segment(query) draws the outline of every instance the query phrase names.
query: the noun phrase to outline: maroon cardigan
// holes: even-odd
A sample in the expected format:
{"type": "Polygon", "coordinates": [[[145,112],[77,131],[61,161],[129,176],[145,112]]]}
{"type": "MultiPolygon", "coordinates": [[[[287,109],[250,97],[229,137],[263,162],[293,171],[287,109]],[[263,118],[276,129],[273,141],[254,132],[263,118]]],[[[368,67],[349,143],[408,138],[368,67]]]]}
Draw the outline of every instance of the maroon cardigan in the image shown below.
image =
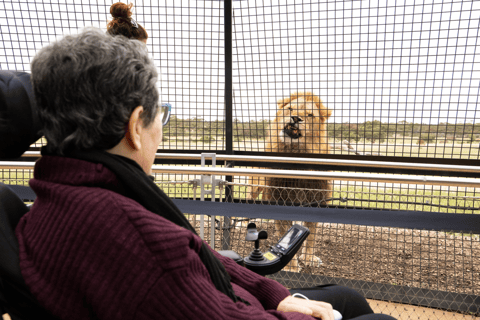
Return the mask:
{"type": "Polygon", "coordinates": [[[314,319],[300,313],[283,313],[275,310],[279,302],[289,295],[288,290],[276,282],[258,275],[238,265],[232,260],[215,253],[224,265],[231,278],[233,289],[238,296],[250,302],[250,307],[241,302],[236,303],[215,288],[206,269],[198,255],[202,240],[196,235],[149,211],[133,200],[125,196],[114,174],[102,165],[64,157],[44,156],[36,164],[31,186],[37,194],[37,198],[30,212],[23,217],[16,230],[20,248],[20,265],[23,276],[32,293],[46,309],[62,319],[274,319],[314,319]]]}

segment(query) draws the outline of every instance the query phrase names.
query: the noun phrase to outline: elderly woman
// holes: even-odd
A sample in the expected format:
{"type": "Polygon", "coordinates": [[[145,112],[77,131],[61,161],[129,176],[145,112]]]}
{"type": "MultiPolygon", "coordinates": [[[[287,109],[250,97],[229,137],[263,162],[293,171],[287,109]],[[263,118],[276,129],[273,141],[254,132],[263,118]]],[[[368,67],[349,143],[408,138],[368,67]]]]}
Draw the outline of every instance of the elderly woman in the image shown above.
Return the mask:
{"type": "MultiPolygon", "coordinates": [[[[20,268],[26,284],[42,306],[56,317],[63,319],[310,319],[314,316],[326,320],[334,320],[334,314],[330,303],[293,298],[288,290],[276,282],[260,276],[236,264],[233,260],[221,256],[200,239],[182,213],[149,177],[157,148],[162,139],[162,124],[169,120],[167,114],[159,105],[159,94],[156,89],[157,73],[143,42],[103,33],[96,29],[87,29],[78,35],[69,36],[40,50],[32,62],[32,82],[47,145],[42,150],[42,158],[36,163],[34,177],[29,183],[38,196],[30,211],[21,220],[16,230],[20,251],[20,268]]],[[[373,314],[365,299],[345,287],[340,298],[337,291],[329,297],[328,290],[313,290],[318,296],[333,303],[343,314],[344,319],[392,319],[388,316],[373,314]]]]}

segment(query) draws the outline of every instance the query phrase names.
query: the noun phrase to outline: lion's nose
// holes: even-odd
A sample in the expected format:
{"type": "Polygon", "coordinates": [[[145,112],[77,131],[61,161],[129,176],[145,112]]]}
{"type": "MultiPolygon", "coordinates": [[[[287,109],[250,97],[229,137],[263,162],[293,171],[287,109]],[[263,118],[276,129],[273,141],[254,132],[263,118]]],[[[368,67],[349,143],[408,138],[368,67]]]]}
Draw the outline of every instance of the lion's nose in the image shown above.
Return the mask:
{"type": "Polygon", "coordinates": [[[283,132],[291,138],[293,139],[297,139],[301,137],[302,136],[300,130],[296,124],[297,123],[290,123],[286,124],[283,130],[283,132]]]}
{"type": "Polygon", "coordinates": [[[300,117],[296,116],[291,116],[291,118],[294,124],[295,123],[301,122],[303,121],[300,117]]]}

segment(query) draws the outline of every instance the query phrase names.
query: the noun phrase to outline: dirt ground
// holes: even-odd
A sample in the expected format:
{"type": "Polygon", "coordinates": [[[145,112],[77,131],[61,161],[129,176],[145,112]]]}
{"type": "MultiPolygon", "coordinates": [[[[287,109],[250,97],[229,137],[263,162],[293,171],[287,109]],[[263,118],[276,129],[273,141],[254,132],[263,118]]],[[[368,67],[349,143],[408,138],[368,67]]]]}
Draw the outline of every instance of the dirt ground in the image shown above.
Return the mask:
{"type": "MultiPolygon", "coordinates": [[[[315,236],[314,255],[322,260],[319,264],[316,257],[299,257],[300,269],[296,272],[395,285],[407,286],[458,293],[480,295],[480,267],[478,263],[480,259],[480,242],[478,236],[450,234],[450,233],[417,230],[333,224],[318,224],[315,236]]],[[[245,257],[253,248],[253,243],[245,243],[245,227],[238,227],[233,229],[232,236],[232,249],[245,257]]],[[[276,234],[273,221],[257,221],[257,230],[267,230],[270,238],[264,241],[260,249],[264,250],[278,241],[279,235],[276,234]]],[[[221,241],[218,234],[217,239],[221,241]]]]}
{"type": "MultiPolygon", "coordinates": [[[[391,228],[333,224],[318,224],[315,234],[315,242],[314,254],[321,260],[320,264],[315,257],[299,257],[300,268],[295,272],[357,280],[382,284],[421,288],[458,294],[480,295],[480,243],[478,235],[463,235],[440,232],[391,228]]],[[[403,320],[410,319],[480,319],[473,316],[433,309],[424,308],[403,304],[374,301],[372,306],[377,311],[389,314],[403,320]]],[[[246,222],[238,223],[231,233],[232,248],[242,256],[247,256],[253,248],[253,242],[245,242],[246,222]]],[[[262,251],[277,242],[279,238],[275,231],[273,221],[264,221],[256,220],[257,230],[268,230],[269,237],[261,246],[262,251]]],[[[220,236],[217,231],[217,250],[220,249],[220,236]]],[[[472,302],[464,301],[467,305],[472,302]]]]}
{"type": "Polygon", "coordinates": [[[368,300],[371,306],[375,313],[382,313],[390,315],[398,320],[430,320],[434,319],[443,320],[480,320],[480,317],[478,317],[456,313],[440,310],[409,305],[403,304],[372,300],[368,300]]]}

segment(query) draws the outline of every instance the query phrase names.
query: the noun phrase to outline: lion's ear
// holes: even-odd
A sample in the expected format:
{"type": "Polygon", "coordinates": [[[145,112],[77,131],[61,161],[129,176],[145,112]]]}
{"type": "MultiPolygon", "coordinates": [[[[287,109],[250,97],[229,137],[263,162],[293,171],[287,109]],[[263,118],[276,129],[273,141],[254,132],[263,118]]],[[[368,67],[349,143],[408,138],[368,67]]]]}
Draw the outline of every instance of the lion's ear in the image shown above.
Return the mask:
{"type": "Polygon", "coordinates": [[[326,121],[332,114],[332,110],[327,109],[323,104],[321,101],[320,103],[316,105],[319,107],[320,111],[320,113],[321,117],[325,118],[326,121]]]}
{"type": "Polygon", "coordinates": [[[332,110],[326,109],[322,109],[320,115],[321,113],[321,116],[325,118],[325,120],[329,118],[332,114],[332,110]]]}
{"type": "Polygon", "coordinates": [[[278,108],[282,108],[291,102],[292,99],[289,97],[287,98],[281,99],[277,101],[278,108]]]}

